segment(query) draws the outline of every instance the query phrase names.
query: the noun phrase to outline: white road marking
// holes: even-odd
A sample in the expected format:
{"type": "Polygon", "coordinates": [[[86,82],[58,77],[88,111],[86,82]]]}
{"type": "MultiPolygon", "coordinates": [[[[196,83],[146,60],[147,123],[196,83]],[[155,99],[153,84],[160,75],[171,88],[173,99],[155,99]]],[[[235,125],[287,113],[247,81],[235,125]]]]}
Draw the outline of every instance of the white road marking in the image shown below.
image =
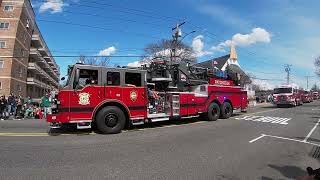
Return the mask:
{"type": "Polygon", "coordinates": [[[234,118],[237,120],[242,120],[251,121],[260,122],[276,124],[287,125],[289,120],[291,120],[291,118],[272,117],[258,116],[243,116],[245,117],[234,118]]]}
{"type": "Polygon", "coordinates": [[[320,122],[320,118],[314,127],[313,127],[306,137],[306,138],[302,141],[307,142],[308,139],[312,134],[319,124],[320,122]]]}
{"type": "Polygon", "coordinates": [[[263,134],[257,138],[256,138],[252,140],[248,142],[251,143],[252,143],[264,137],[266,135],[263,134]]]}
{"type": "Polygon", "coordinates": [[[254,139],[248,142],[251,143],[252,143],[264,137],[269,137],[279,139],[291,141],[298,142],[302,143],[316,146],[320,147],[320,144],[313,143],[305,141],[306,140],[301,140],[289,138],[277,136],[262,134],[260,135],[262,136],[258,136],[260,137],[254,139]]]}
{"type": "Polygon", "coordinates": [[[320,109],[312,109],[312,111],[319,111],[320,109]]]}

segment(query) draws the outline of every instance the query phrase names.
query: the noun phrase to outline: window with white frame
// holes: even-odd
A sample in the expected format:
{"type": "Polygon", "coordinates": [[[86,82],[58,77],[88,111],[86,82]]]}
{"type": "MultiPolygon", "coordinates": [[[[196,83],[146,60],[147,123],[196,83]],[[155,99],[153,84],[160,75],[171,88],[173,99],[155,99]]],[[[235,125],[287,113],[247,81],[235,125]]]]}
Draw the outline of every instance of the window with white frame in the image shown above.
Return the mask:
{"type": "Polygon", "coordinates": [[[2,60],[0,60],[0,69],[4,67],[4,61],[2,60]]]}
{"type": "Polygon", "coordinates": [[[9,23],[7,22],[0,22],[0,29],[8,29],[9,27],[9,23]]]}
{"type": "Polygon", "coordinates": [[[0,41],[0,48],[2,49],[6,47],[6,41],[0,41]]]}
{"type": "Polygon", "coordinates": [[[4,11],[10,12],[14,10],[14,6],[12,5],[5,5],[4,7],[4,11]]]}

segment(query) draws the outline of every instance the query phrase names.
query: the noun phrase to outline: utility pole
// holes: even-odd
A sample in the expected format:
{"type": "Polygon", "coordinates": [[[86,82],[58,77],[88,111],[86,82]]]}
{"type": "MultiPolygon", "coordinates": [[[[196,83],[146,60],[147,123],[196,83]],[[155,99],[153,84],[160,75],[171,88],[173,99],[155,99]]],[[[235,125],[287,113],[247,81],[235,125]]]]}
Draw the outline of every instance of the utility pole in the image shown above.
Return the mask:
{"type": "MultiPolygon", "coordinates": [[[[173,39],[173,47],[172,51],[173,53],[173,57],[176,63],[176,52],[177,44],[179,39],[182,35],[182,32],[180,27],[186,23],[187,22],[183,22],[179,24],[178,22],[176,25],[176,27],[172,28],[172,31],[174,31],[174,34],[172,35],[173,39]]],[[[172,64],[172,57],[171,59],[171,66],[172,64]]]]}
{"type": "Polygon", "coordinates": [[[290,80],[291,66],[293,65],[287,64],[284,65],[285,71],[287,74],[287,84],[291,83],[290,82],[290,80]]]}

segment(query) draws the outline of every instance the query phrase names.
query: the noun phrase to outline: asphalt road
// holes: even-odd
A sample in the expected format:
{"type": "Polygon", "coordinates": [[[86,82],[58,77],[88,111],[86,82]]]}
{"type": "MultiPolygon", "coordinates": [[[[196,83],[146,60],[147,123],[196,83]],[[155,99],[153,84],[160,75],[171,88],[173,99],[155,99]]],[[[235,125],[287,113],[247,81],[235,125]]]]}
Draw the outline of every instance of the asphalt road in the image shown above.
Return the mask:
{"type": "Polygon", "coordinates": [[[306,174],[305,167],[310,166],[320,169],[320,129],[319,125],[320,113],[320,101],[293,108],[276,108],[266,105],[250,109],[247,114],[238,114],[227,120],[219,120],[215,122],[200,121],[196,119],[190,120],[186,119],[140,127],[114,135],[103,135],[85,131],[68,130],[57,136],[47,136],[47,124],[42,120],[0,121],[0,179],[149,179],[239,179],[260,179],[264,180],[279,179],[290,179],[306,174]]]}

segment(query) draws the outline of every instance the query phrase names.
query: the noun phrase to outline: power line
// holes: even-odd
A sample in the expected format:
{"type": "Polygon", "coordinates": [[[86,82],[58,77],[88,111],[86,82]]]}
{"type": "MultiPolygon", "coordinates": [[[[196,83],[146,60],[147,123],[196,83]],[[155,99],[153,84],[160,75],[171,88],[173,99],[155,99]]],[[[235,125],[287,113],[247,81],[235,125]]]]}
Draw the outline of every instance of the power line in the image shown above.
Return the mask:
{"type": "Polygon", "coordinates": [[[249,77],[252,79],[262,80],[269,81],[284,81],[281,79],[269,79],[261,78],[253,77],[249,77]]]}
{"type": "MultiPolygon", "coordinates": [[[[37,19],[38,21],[43,22],[52,23],[63,24],[75,26],[84,27],[90,28],[103,30],[110,31],[115,31],[115,30],[116,29],[102,27],[89,25],[85,24],[74,23],[65,21],[57,21],[51,20],[37,19]]],[[[150,35],[142,33],[132,32],[124,31],[126,30],[117,29],[116,32],[117,31],[134,35],[143,37],[147,37],[145,36],[155,39],[162,39],[161,37],[150,35]]]]}
{"type": "MultiPolygon", "coordinates": [[[[99,55],[88,55],[88,56],[86,55],[85,57],[102,58],[128,58],[132,57],[139,58],[148,58],[148,57],[152,58],[154,56],[137,55],[111,55],[107,56],[99,55]]],[[[82,55],[53,55],[49,56],[44,56],[44,58],[50,57],[59,58],[70,58],[79,57],[82,55]]],[[[30,56],[0,56],[0,58],[27,58],[30,56]]],[[[158,57],[161,58],[163,57],[158,57]]]]}

